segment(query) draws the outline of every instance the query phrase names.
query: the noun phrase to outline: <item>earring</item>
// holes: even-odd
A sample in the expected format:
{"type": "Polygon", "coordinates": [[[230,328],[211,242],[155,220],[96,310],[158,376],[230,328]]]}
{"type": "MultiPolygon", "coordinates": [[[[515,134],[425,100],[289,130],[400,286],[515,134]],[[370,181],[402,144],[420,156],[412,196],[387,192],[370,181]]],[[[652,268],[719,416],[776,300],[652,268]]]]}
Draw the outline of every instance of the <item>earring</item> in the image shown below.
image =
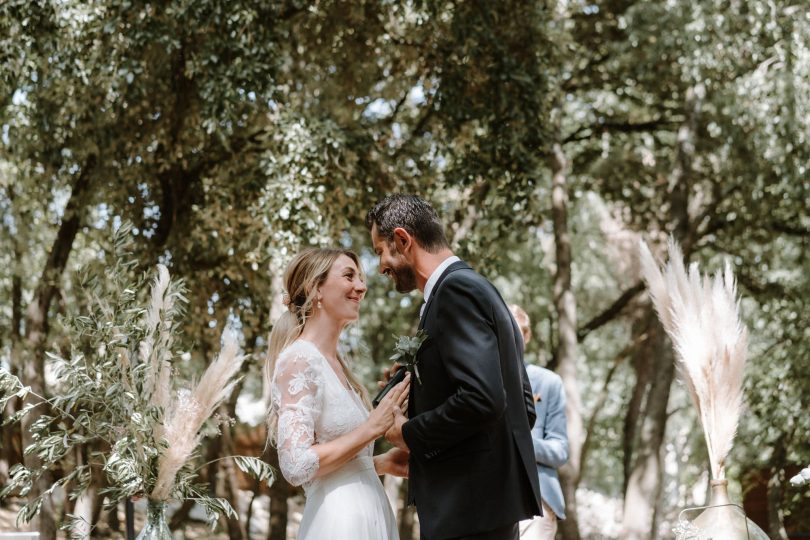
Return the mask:
{"type": "Polygon", "coordinates": [[[317,307],[318,309],[322,309],[323,308],[321,300],[318,300],[317,307]]]}

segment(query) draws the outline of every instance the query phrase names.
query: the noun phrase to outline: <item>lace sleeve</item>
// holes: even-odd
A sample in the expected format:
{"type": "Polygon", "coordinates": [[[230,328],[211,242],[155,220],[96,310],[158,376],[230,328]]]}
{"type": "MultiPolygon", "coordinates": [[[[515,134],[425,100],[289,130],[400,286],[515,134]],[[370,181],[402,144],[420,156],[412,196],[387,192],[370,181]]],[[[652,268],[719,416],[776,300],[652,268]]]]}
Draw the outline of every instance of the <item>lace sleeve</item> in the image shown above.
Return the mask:
{"type": "Polygon", "coordinates": [[[315,364],[316,359],[305,354],[295,353],[280,356],[276,367],[273,385],[274,400],[278,410],[278,426],[277,443],[280,469],[285,479],[291,484],[297,486],[311,481],[315,476],[319,467],[319,458],[312,448],[315,443],[315,424],[321,412],[323,382],[321,369],[315,364]]]}

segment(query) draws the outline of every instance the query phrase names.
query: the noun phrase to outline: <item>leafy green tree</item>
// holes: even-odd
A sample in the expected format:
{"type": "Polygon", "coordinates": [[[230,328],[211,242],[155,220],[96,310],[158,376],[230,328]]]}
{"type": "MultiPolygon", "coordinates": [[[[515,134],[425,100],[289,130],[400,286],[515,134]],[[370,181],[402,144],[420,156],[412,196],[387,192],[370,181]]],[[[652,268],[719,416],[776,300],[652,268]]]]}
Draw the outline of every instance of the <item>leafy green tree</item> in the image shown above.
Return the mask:
{"type": "MultiPolygon", "coordinates": [[[[372,274],[374,262],[363,221],[366,210],[389,191],[417,192],[434,202],[446,222],[453,248],[528,310],[544,343],[529,349],[531,358],[557,367],[565,357],[567,384],[582,396],[579,471],[572,475],[568,494],[599,491],[622,499],[628,488],[646,505],[632,533],[651,538],[670,521],[675,508],[693,502],[683,488],[700,474],[688,463],[672,478],[660,468],[675,446],[699,462],[701,446],[682,434],[691,419],[672,380],[666,342],[648,340],[654,330],[631,260],[639,233],[654,243],[673,233],[704,268],[731,256],[752,315],[751,411],[740,431],[755,434],[757,445],[739,443],[740,469],[773,468],[772,508],[793,517],[801,497],[781,486],[785,468],[808,458],[800,449],[801,418],[795,407],[807,393],[802,360],[808,337],[800,331],[806,288],[808,123],[808,15],[797,3],[715,0],[696,4],[603,0],[587,3],[464,2],[411,0],[310,3],[288,0],[261,7],[249,2],[87,2],[6,2],[0,8],[2,79],[0,166],[0,281],[0,357],[47,397],[45,349],[70,341],[55,315],[75,315],[85,308],[75,270],[101,256],[102,237],[125,220],[136,224],[134,256],[146,267],[161,261],[188,284],[188,311],[183,328],[193,354],[177,368],[191,375],[199,371],[227,321],[240,327],[250,359],[243,396],[258,398],[264,338],[278,310],[282,269],[293,253],[305,246],[339,243],[359,251],[372,274]],[[558,269],[552,212],[552,177],[564,172],[571,281],[577,316],[575,354],[560,354],[564,326],[553,301],[553,278],[558,269]],[[778,393],[788,400],[776,415],[768,411],[769,397],[778,393]],[[659,471],[648,486],[637,481],[645,465],[659,471]],[[777,449],[784,440],[785,454],[755,455],[755,448],[777,449]]],[[[392,334],[411,333],[419,297],[399,297],[381,277],[371,275],[363,319],[346,340],[370,389],[390,354],[392,334]]],[[[286,504],[273,508],[273,535],[284,534],[286,504]]],[[[2,457],[12,461],[19,433],[5,432],[2,457]]],[[[562,526],[566,539],[589,533],[572,518],[562,526]]],[[[227,450],[224,441],[205,448],[212,460],[227,450]]],[[[279,481],[275,501],[296,493],[279,481]]],[[[230,538],[245,538],[240,526],[228,522],[230,538]]],[[[228,485],[217,487],[220,496],[235,497],[228,485]]],[[[781,518],[774,510],[772,534],[781,518]]]]}

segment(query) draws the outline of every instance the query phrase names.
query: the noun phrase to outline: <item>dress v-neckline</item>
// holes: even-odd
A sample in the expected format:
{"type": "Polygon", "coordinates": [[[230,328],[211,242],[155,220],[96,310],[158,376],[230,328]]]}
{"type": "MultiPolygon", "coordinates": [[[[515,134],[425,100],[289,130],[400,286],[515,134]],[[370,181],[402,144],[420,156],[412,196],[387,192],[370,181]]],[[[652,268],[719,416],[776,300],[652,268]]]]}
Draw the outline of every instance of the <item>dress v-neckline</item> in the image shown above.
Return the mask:
{"type": "Polygon", "coordinates": [[[356,405],[358,400],[353,396],[359,397],[354,390],[342,382],[340,378],[328,359],[317,346],[316,344],[306,339],[298,338],[298,341],[304,342],[312,347],[326,363],[329,371],[335,379],[338,384],[356,405]]]}

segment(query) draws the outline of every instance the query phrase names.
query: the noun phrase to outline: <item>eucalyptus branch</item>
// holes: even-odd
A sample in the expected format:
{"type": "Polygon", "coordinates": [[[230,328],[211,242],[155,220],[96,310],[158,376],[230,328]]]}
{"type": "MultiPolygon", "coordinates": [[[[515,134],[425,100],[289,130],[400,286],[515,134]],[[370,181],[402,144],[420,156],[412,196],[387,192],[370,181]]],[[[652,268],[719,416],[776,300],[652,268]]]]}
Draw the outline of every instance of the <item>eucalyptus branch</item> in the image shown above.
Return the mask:
{"type": "Polygon", "coordinates": [[[28,387],[24,385],[20,379],[5,368],[0,367],[0,380],[7,378],[11,379],[15,384],[19,385],[18,391],[15,395],[21,399],[28,395],[35,396],[39,401],[25,411],[29,411],[34,408],[46,403],[52,407],[75,421],[75,417],[67,411],[55,405],[52,400],[55,398],[48,399],[42,396],[28,387]]]}
{"type": "MultiPolygon", "coordinates": [[[[194,469],[194,472],[198,472],[208,466],[214,463],[221,461],[233,459],[237,462],[237,465],[239,465],[239,460],[256,460],[261,461],[260,459],[254,456],[234,455],[224,456],[209,461],[205,463],[194,469]]],[[[269,465],[265,464],[268,468],[272,469],[269,465]]]]}
{"type": "Polygon", "coordinates": [[[212,464],[221,461],[229,459],[231,459],[238,456],[224,456],[209,461],[195,468],[194,471],[195,473],[200,471],[212,464]]]}

